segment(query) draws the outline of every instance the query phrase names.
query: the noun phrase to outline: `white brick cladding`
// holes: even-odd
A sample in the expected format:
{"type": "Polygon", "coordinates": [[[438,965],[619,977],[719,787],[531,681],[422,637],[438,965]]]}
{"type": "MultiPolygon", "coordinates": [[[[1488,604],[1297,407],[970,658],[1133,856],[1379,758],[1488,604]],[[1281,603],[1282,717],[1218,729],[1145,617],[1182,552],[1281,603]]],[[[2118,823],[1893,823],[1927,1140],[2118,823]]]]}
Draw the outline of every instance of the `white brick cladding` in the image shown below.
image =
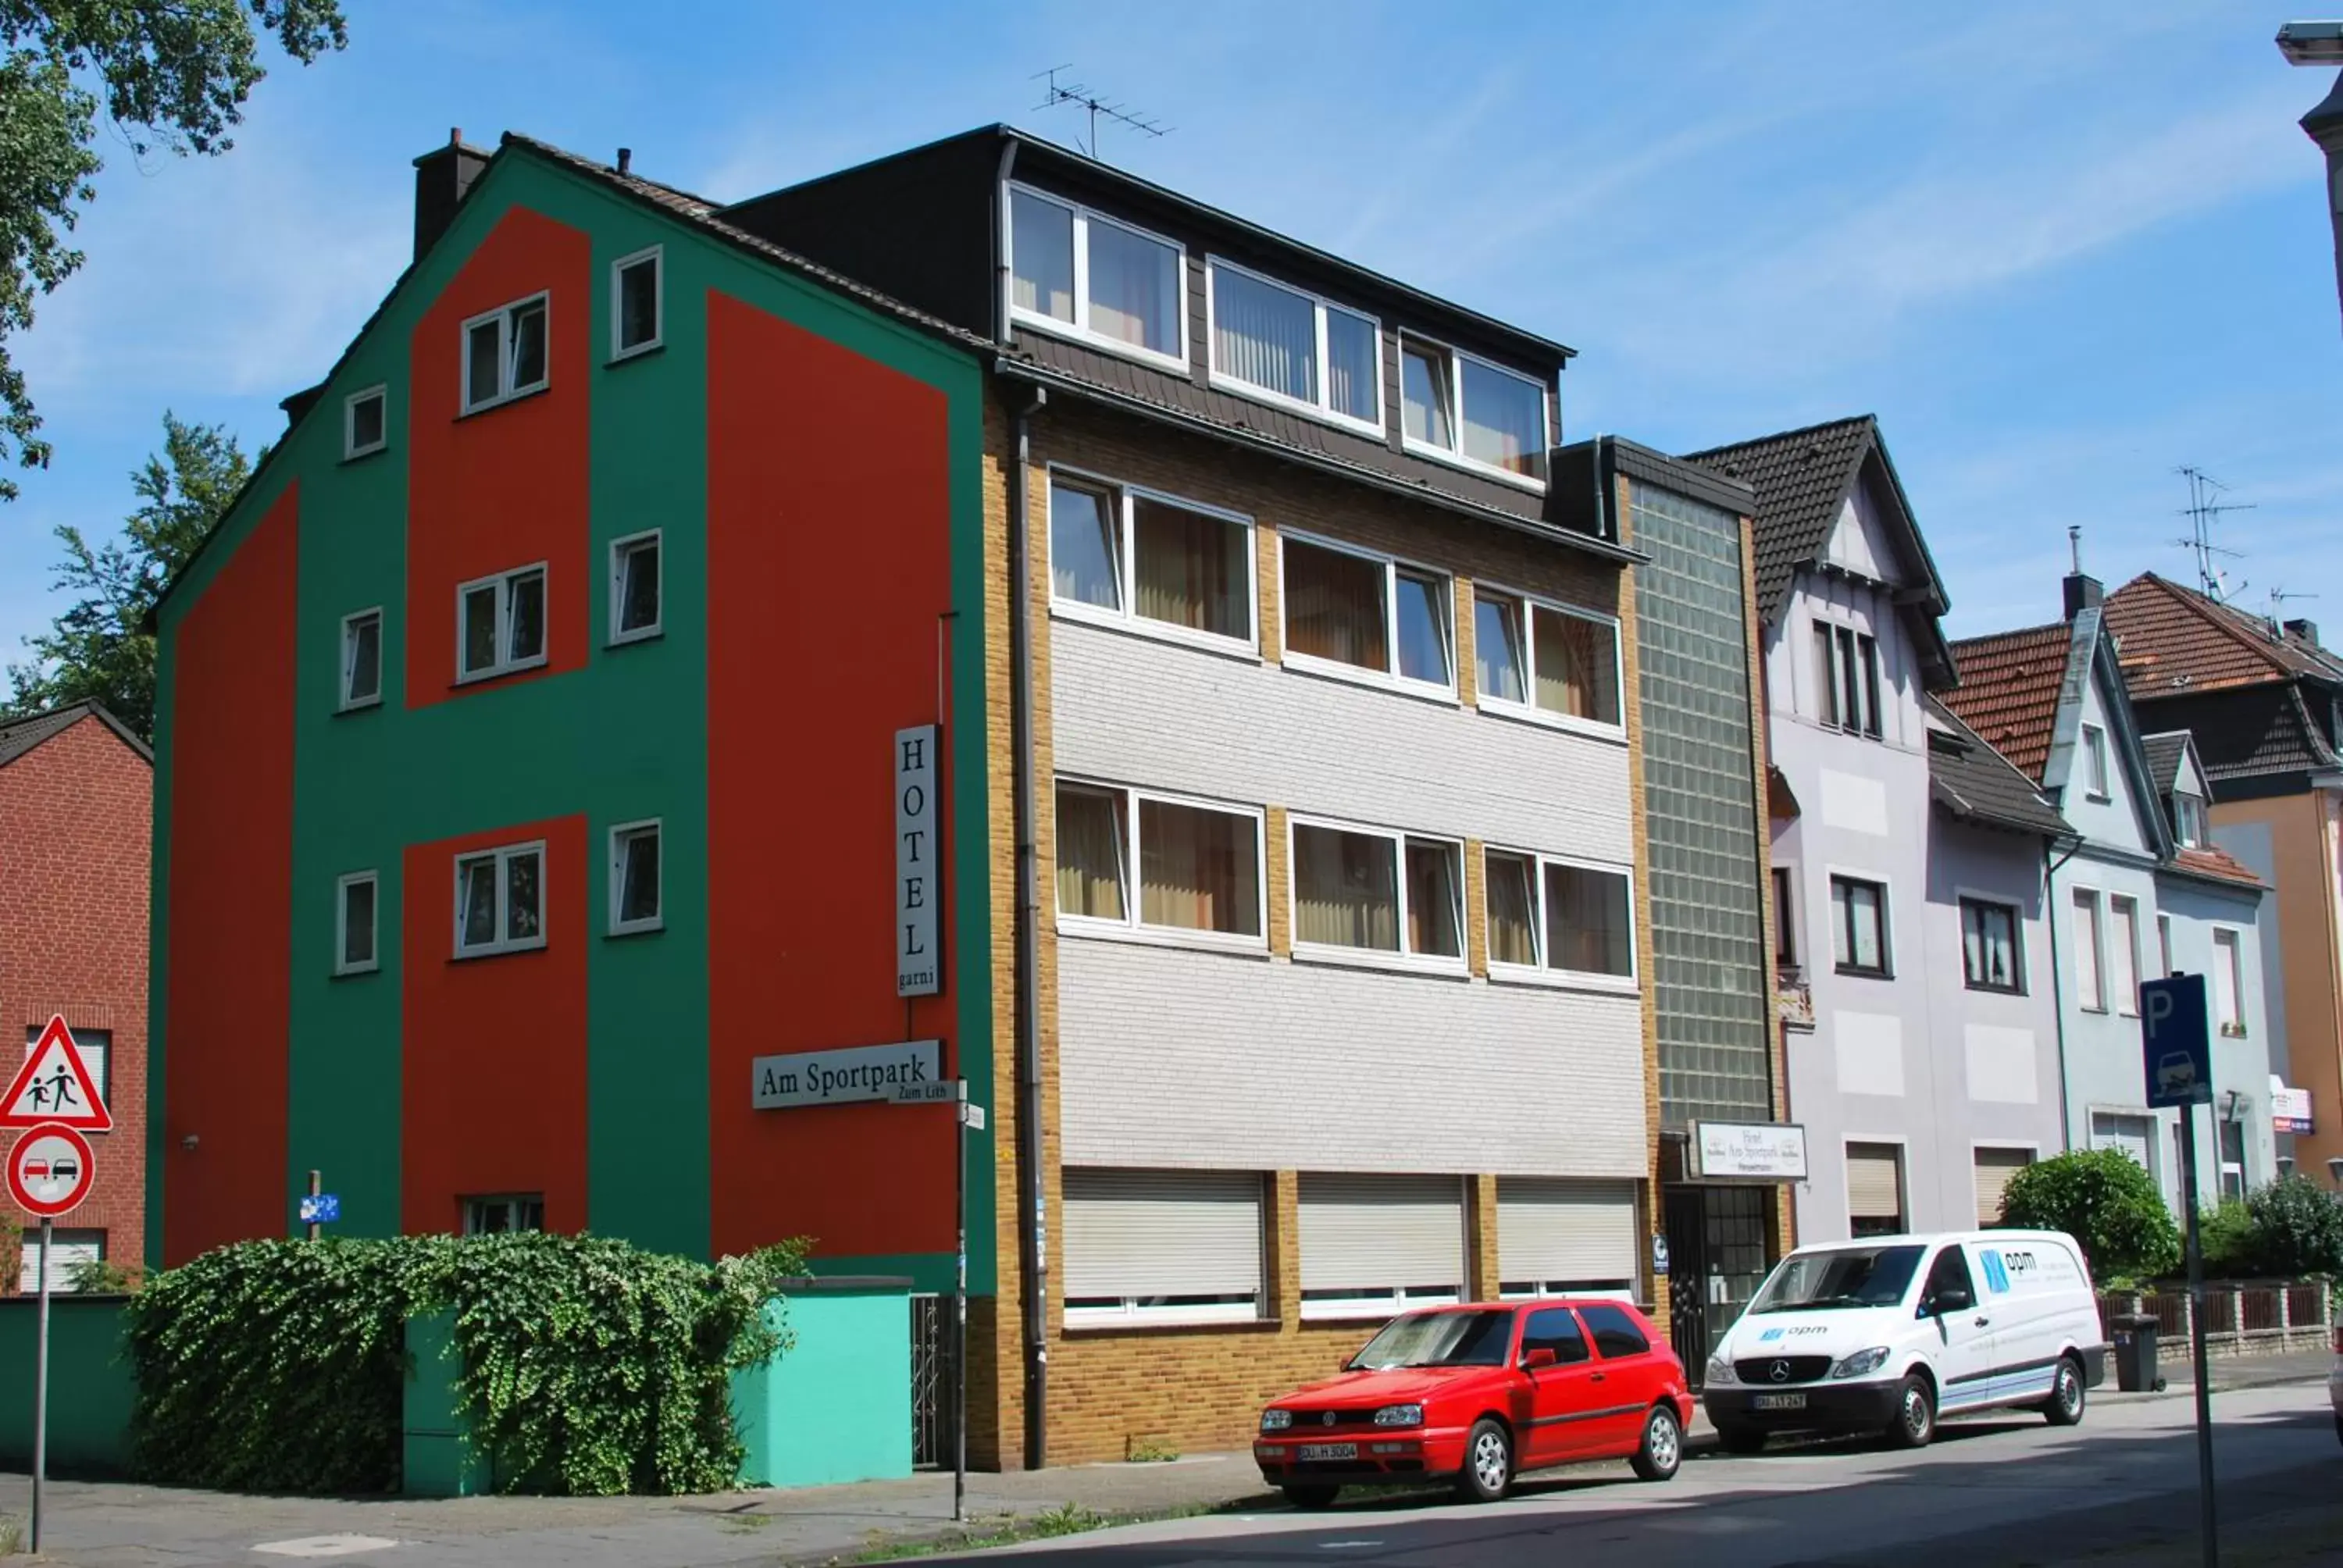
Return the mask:
{"type": "Polygon", "coordinates": [[[1401,974],[1064,936],[1058,942],[1062,1157],[1068,1166],[1470,1173],[1638,1178],[1647,1174],[1644,1081],[1637,999],[1401,974]]]}
{"type": "Polygon", "coordinates": [[[1186,648],[1058,618],[1051,626],[1055,761],[1058,772],[1455,837],[1625,865],[1633,859],[1626,744],[1186,648]]]}

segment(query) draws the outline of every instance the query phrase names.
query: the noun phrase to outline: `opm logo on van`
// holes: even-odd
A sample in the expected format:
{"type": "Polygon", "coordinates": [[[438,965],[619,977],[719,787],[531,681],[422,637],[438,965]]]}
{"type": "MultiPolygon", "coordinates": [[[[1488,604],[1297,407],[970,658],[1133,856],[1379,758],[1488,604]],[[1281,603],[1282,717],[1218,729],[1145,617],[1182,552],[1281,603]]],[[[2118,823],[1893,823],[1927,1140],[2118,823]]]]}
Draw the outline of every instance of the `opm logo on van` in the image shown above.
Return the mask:
{"type": "Polygon", "coordinates": [[[1768,1329],[1760,1333],[1758,1337],[1760,1342],[1769,1342],[1786,1337],[1804,1337],[1827,1333],[1831,1331],[1826,1327],[1816,1324],[1787,1328],[1778,1327],[1768,1329]]]}
{"type": "Polygon", "coordinates": [[[2006,1293],[2011,1290],[2013,1277],[2023,1280],[2034,1278],[2039,1270],[2039,1263],[2035,1254],[2029,1251],[1983,1250],[1981,1253],[1988,1290],[1993,1293],[2006,1293]]]}

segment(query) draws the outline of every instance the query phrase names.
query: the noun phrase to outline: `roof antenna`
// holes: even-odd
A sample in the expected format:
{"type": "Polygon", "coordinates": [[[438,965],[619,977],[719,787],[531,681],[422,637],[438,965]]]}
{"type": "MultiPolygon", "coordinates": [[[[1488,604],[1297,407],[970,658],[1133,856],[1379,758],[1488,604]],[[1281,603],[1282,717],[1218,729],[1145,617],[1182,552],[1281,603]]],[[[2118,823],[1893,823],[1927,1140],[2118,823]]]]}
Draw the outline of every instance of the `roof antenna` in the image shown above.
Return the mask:
{"type": "Polygon", "coordinates": [[[2285,628],[2284,604],[2289,601],[2300,599],[2316,599],[2321,597],[2318,593],[2304,592],[2289,592],[2284,589],[2282,585],[2275,585],[2267,592],[2269,602],[2268,620],[2272,637],[2282,641],[2285,628]]]}
{"type": "Polygon", "coordinates": [[[2224,572],[2213,560],[2216,556],[2242,560],[2242,552],[2212,544],[2210,528],[2218,517],[2233,510],[2254,509],[2256,504],[2217,503],[2215,497],[2227,493],[2227,487],[2193,466],[2182,466],[2175,470],[2187,480],[2191,504],[2177,514],[2190,518],[2191,536],[2170,542],[2194,553],[2202,594],[2217,602],[2227,602],[2231,593],[2242,591],[2248,584],[2244,578],[2230,586],[2224,572]]]}
{"type": "Polygon", "coordinates": [[[1030,80],[1046,80],[1045,98],[1035,109],[1043,109],[1070,104],[1088,111],[1089,146],[1083,146],[1078,138],[1076,146],[1094,159],[1099,156],[1098,123],[1101,115],[1130,128],[1159,139],[1174,129],[1151,117],[1106,100],[1081,83],[1059,83],[1058,73],[1072,69],[1071,64],[1062,64],[1035,74],[1030,80]]]}
{"type": "Polygon", "coordinates": [[[2071,570],[2077,577],[2082,574],[2079,540],[2082,529],[2079,525],[2070,526],[2067,530],[2070,545],[2071,570]]]}

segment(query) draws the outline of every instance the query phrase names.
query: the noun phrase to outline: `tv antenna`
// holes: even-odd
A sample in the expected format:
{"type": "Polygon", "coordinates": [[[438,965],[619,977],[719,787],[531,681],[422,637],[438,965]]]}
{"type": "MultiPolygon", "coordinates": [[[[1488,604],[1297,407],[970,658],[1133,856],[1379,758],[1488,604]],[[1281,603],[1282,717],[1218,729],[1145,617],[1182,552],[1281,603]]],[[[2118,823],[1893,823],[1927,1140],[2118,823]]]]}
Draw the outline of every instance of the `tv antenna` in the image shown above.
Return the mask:
{"type": "Polygon", "coordinates": [[[2320,595],[2314,592],[2288,592],[2280,585],[2275,585],[2268,591],[2269,608],[2268,618],[2275,636],[2282,631],[2285,622],[2284,605],[2289,601],[2320,598],[2320,595]]]}
{"type": "Polygon", "coordinates": [[[2212,543],[2211,528],[2221,515],[2237,510],[2254,509],[2255,503],[2225,503],[2216,498],[2229,492],[2227,487],[2195,467],[2183,465],[2175,470],[2188,482],[2190,504],[2177,514],[2190,518],[2190,537],[2170,541],[2193,552],[2202,594],[2218,602],[2226,602],[2232,592],[2241,591],[2248,585],[2244,578],[2230,586],[2214,558],[2243,559],[2242,552],[2212,543]]]}
{"type": "Polygon", "coordinates": [[[1046,80],[1045,98],[1035,109],[1045,109],[1069,104],[1087,111],[1089,142],[1085,147],[1078,138],[1077,145],[1087,156],[1099,157],[1099,122],[1101,116],[1126,127],[1160,139],[1175,127],[1163,125],[1154,117],[1107,100],[1081,82],[1060,82],[1059,73],[1071,71],[1071,64],[1062,64],[1036,74],[1030,80],[1046,80]]]}

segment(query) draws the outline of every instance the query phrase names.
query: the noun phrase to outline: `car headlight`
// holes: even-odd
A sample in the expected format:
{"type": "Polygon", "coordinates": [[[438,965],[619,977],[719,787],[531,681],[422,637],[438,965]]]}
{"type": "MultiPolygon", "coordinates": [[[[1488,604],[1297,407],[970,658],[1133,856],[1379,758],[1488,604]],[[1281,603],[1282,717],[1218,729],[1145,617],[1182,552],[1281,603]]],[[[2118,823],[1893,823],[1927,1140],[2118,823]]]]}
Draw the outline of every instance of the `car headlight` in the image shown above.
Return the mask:
{"type": "Polygon", "coordinates": [[[1833,1366],[1830,1375],[1834,1380],[1862,1376],[1876,1371],[1885,1362],[1891,1352],[1885,1346],[1866,1349],[1843,1357],[1833,1366]]]}
{"type": "Polygon", "coordinates": [[[1383,1407],[1374,1412],[1373,1422],[1377,1427],[1399,1427],[1418,1426],[1423,1423],[1423,1411],[1421,1403],[1406,1403],[1383,1407]]]}
{"type": "Polygon", "coordinates": [[[1732,1384],[1738,1381],[1732,1362],[1721,1355],[1711,1356],[1707,1363],[1704,1381],[1709,1384],[1732,1384]]]}
{"type": "Polygon", "coordinates": [[[1288,1410],[1272,1408],[1264,1411],[1261,1419],[1261,1430],[1264,1432],[1282,1431],[1291,1427],[1292,1421],[1292,1412],[1288,1410]]]}

